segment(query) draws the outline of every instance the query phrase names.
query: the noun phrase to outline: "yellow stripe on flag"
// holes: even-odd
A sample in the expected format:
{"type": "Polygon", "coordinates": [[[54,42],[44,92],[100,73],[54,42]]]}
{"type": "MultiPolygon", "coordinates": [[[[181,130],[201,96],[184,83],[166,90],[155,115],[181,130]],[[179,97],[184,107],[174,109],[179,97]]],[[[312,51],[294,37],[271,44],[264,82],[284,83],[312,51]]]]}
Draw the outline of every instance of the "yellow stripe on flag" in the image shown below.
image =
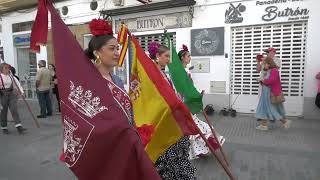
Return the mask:
{"type": "Polygon", "coordinates": [[[128,38],[126,37],[124,38],[126,39],[122,47],[119,58],[118,62],[118,66],[122,67],[120,66],[122,66],[126,56],[126,54],[128,47],[128,38]]]}
{"type": "Polygon", "coordinates": [[[120,28],[120,31],[118,33],[118,43],[122,45],[122,47],[119,58],[118,62],[118,66],[120,67],[122,66],[125,59],[128,47],[128,30],[127,28],[123,23],[120,28]]]}
{"type": "Polygon", "coordinates": [[[124,44],[124,43],[127,38],[126,39],[128,32],[127,28],[123,23],[120,28],[120,31],[118,33],[118,39],[117,39],[119,44],[124,44]]]}
{"type": "Polygon", "coordinates": [[[121,26],[120,24],[120,28],[118,34],[117,40],[119,44],[122,44],[123,30],[124,29],[122,24],[121,26]]]}

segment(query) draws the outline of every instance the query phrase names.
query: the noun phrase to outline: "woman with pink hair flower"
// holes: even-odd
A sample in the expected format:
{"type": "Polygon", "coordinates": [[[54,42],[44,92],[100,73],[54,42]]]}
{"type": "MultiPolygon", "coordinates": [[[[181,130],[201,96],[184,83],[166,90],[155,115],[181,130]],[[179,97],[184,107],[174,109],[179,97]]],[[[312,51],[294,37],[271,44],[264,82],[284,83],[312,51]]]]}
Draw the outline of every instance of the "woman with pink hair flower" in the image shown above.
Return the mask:
{"type": "MultiPolygon", "coordinates": [[[[163,180],[192,180],[196,179],[195,174],[195,169],[189,160],[189,156],[190,144],[188,135],[181,138],[160,156],[155,163],[155,165],[160,175],[163,180]]],[[[170,78],[170,76],[165,73],[165,68],[170,61],[170,49],[167,47],[160,44],[156,42],[151,42],[149,46],[148,50],[150,58],[155,61],[162,75],[167,81],[174,91],[174,86],[170,78]]]]}

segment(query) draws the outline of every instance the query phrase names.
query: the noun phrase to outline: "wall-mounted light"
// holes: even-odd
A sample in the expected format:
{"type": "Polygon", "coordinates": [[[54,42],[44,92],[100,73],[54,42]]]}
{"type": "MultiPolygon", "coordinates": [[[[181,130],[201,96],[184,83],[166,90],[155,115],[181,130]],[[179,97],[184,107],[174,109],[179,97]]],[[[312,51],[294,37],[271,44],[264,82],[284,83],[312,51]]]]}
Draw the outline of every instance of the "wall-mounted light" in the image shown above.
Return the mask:
{"type": "Polygon", "coordinates": [[[97,1],[95,0],[94,0],[90,2],[90,9],[94,11],[95,10],[97,9],[98,5],[97,1]]]}
{"type": "Polygon", "coordinates": [[[62,9],[62,15],[64,15],[64,16],[68,14],[68,7],[67,6],[63,6],[62,9]]]}

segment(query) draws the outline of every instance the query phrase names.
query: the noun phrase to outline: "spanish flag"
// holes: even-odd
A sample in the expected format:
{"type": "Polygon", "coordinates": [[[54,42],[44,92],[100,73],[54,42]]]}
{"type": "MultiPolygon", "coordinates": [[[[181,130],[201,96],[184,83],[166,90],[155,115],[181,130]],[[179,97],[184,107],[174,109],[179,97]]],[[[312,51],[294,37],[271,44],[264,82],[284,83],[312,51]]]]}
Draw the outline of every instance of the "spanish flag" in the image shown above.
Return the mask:
{"type": "Polygon", "coordinates": [[[119,58],[118,62],[118,66],[121,67],[123,64],[126,54],[128,47],[128,30],[125,24],[122,24],[118,33],[118,37],[117,39],[119,44],[123,46],[122,47],[119,58]]]}
{"type": "Polygon", "coordinates": [[[130,36],[133,50],[133,58],[131,70],[130,89],[129,93],[132,100],[135,122],[138,127],[150,126],[154,126],[154,132],[150,135],[151,137],[145,148],[151,160],[154,162],[172,145],[176,143],[180,138],[186,135],[191,135],[198,134],[197,128],[188,109],[178,97],[168,82],[164,78],[156,65],[145,53],[134,36],[130,36]]]}

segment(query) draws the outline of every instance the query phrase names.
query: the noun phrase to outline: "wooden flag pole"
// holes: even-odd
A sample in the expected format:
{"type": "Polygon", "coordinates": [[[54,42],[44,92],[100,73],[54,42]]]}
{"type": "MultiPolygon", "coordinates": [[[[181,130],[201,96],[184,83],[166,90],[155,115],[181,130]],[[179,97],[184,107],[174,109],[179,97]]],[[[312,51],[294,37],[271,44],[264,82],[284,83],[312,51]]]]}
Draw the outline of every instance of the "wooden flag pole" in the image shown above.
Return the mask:
{"type": "Polygon", "coordinates": [[[202,113],[204,116],[206,120],[207,124],[208,124],[215,139],[218,143],[219,148],[227,165],[228,166],[230,166],[230,164],[227,159],[223,149],[218,138],[214,129],[210,123],[208,117],[204,111],[203,109],[202,113]]]}
{"type": "Polygon", "coordinates": [[[235,179],[227,165],[224,163],[216,153],[214,149],[208,141],[204,135],[198,127],[197,128],[198,130],[200,135],[205,142],[207,146],[211,152],[221,165],[228,176],[229,176],[230,180],[235,180],[235,179]]]}
{"type": "MultiPolygon", "coordinates": [[[[19,89],[18,92],[20,96],[21,98],[22,96],[22,98],[28,109],[28,110],[30,113],[32,117],[37,128],[41,128],[40,127],[39,123],[35,117],[35,116],[32,111],[30,106],[27,101],[26,102],[25,96],[22,95],[22,91],[21,93],[19,89]]],[[[18,86],[15,80],[15,78],[12,73],[10,69],[10,73],[9,75],[12,81],[17,88],[18,88],[18,86]]],[[[6,63],[5,60],[2,59],[3,62],[6,63]]]]}
{"type": "MultiPolygon", "coordinates": [[[[215,139],[218,143],[219,148],[221,153],[222,154],[225,161],[227,165],[227,166],[231,166],[230,165],[228,161],[220,143],[219,139],[218,139],[214,129],[211,124],[210,125],[209,119],[208,117],[204,111],[203,109],[202,112],[202,113],[205,118],[206,121],[211,130],[212,133],[215,139]]],[[[203,96],[205,92],[206,91],[202,90],[201,95],[203,96]]]]}
{"type": "MultiPolygon", "coordinates": [[[[19,89],[18,92],[20,96],[21,98],[22,96],[22,98],[28,109],[28,110],[30,113],[32,117],[37,128],[41,128],[40,127],[39,123],[35,117],[35,116],[32,111],[30,106],[27,101],[26,102],[25,96],[22,95],[22,91],[21,93],[19,89]]],[[[10,69],[10,75],[12,80],[16,87],[18,87],[17,83],[15,82],[14,77],[10,69]]]]}

